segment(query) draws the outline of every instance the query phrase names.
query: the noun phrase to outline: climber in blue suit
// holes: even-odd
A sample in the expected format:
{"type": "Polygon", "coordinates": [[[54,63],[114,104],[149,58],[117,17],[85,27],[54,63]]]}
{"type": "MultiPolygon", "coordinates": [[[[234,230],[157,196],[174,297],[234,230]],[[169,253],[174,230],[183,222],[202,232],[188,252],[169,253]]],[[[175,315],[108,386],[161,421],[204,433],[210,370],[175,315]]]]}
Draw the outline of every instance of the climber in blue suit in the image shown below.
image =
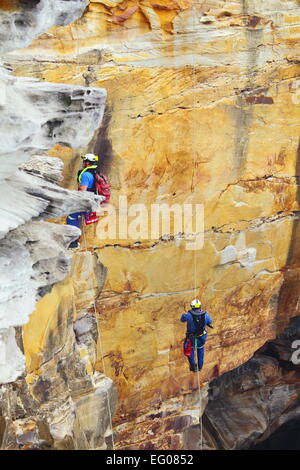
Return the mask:
{"type": "Polygon", "coordinates": [[[184,346],[184,350],[185,354],[188,358],[191,371],[196,372],[200,371],[202,369],[204,360],[204,347],[207,336],[205,328],[207,326],[213,329],[211,316],[206,312],[201,310],[201,304],[200,300],[196,299],[191,302],[192,310],[186,313],[181,316],[181,322],[187,322],[187,329],[186,338],[184,346]],[[197,364],[195,364],[195,351],[197,351],[197,364]]]}
{"type": "MultiPolygon", "coordinates": [[[[78,191],[87,191],[94,192],[95,184],[95,177],[93,173],[97,168],[98,156],[91,154],[82,155],[83,163],[83,167],[78,173],[78,191]]],[[[71,213],[67,218],[67,224],[81,228],[81,221],[84,216],[86,221],[91,211],[80,211],[82,212],[71,213]]],[[[69,248],[75,248],[79,247],[79,238],[69,244],[69,248]]]]}

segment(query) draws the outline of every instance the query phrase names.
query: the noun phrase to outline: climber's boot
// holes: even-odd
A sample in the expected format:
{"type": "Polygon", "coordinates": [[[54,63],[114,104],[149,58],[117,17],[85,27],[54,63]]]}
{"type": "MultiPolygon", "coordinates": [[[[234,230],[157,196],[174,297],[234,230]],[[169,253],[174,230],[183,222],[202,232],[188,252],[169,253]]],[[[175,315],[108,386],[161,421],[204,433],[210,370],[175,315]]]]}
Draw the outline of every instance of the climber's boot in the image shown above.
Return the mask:
{"type": "Polygon", "coordinates": [[[80,246],[79,242],[80,241],[76,240],[72,242],[71,242],[68,248],[71,249],[79,248],[80,246]]]}
{"type": "Polygon", "coordinates": [[[193,372],[200,372],[202,369],[202,367],[199,368],[196,364],[193,369],[193,372]]]}

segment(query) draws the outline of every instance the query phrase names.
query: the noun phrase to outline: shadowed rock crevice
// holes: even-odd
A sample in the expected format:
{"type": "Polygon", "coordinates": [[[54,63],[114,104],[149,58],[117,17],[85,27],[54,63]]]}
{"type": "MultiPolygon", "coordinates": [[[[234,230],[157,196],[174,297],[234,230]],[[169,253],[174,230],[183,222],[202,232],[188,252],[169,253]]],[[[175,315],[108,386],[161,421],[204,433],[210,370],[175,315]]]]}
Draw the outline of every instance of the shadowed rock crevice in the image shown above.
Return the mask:
{"type": "Polygon", "coordinates": [[[263,28],[253,29],[254,21],[253,17],[251,17],[251,7],[247,0],[241,0],[242,6],[242,12],[244,16],[243,21],[246,44],[247,44],[247,56],[245,73],[246,75],[246,86],[237,97],[237,102],[236,107],[233,111],[236,121],[235,130],[236,128],[235,145],[235,157],[236,173],[238,178],[242,177],[246,169],[247,160],[249,145],[249,139],[251,131],[251,127],[254,116],[254,111],[252,105],[262,102],[272,104],[271,98],[261,96],[257,91],[256,78],[259,73],[259,61],[260,51],[259,47],[263,42],[263,28]]]}
{"type": "Polygon", "coordinates": [[[248,450],[300,450],[300,443],[299,439],[300,431],[300,418],[288,421],[281,426],[272,434],[265,440],[249,448],[248,450]]]}
{"type": "MultiPolygon", "coordinates": [[[[286,445],[288,438],[288,432],[292,429],[297,430],[299,425],[298,417],[300,410],[299,404],[300,400],[299,382],[300,378],[300,365],[293,363],[292,356],[295,350],[292,346],[294,341],[299,339],[300,333],[300,315],[291,320],[287,329],[273,341],[269,342],[255,354],[248,362],[210,382],[209,399],[203,418],[204,448],[215,449],[256,449],[271,448],[274,443],[286,445]]],[[[295,445],[294,450],[299,447],[295,440],[290,440],[290,446],[295,445]]]]}
{"type": "Polygon", "coordinates": [[[98,168],[101,172],[108,175],[110,174],[112,162],[114,157],[113,150],[112,141],[109,135],[109,130],[110,124],[112,117],[112,110],[108,105],[105,108],[102,124],[96,137],[96,141],[94,149],[95,153],[100,157],[99,159],[98,168]]]}

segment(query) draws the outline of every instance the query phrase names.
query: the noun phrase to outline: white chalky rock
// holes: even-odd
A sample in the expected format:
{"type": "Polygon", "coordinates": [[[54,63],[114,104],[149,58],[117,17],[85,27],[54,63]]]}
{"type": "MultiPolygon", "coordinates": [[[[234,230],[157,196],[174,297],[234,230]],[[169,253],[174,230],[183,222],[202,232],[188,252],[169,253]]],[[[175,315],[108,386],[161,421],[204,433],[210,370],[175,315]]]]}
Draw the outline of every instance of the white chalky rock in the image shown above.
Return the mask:
{"type": "Polygon", "coordinates": [[[0,329],[7,328],[24,324],[27,320],[29,314],[33,311],[35,304],[34,288],[31,282],[31,277],[33,274],[32,263],[30,259],[30,254],[20,241],[16,240],[5,239],[0,241],[0,329]]]}
{"type": "Polygon", "coordinates": [[[24,369],[24,365],[25,361],[23,355],[19,349],[16,343],[15,336],[15,329],[11,327],[7,329],[2,330],[0,329],[0,383],[6,383],[15,381],[22,373],[24,369]]]}
{"type": "Polygon", "coordinates": [[[32,155],[41,155],[58,143],[75,148],[85,147],[91,140],[102,119],[106,100],[106,90],[69,85],[48,83],[26,78],[19,78],[11,76],[6,70],[0,67],[0,86],[1,90],[0,115],[0,134],[1,138],[0,157],[0,179],[6,178],[15,172],[15,169],[32,155]]]}
{"type": "Polygon", "coordinates": [[[4,236],[7,232],[32,219],[37,218],[41,213],[43,217],[58,217],[76,210],[75,198],[80,204],[77,210],[91,209],[92,202],[86,205],[87,199],[92,199],[91,195],[84,197],[77,195],[57,187],[51,187],[51,177],[53,178],[53,171],[61,172],[61,163],[48,164],[50,159],[42,161],[40,156],[37,165],[39,170],[34,172],[34,162],[31,161],[31,167],[23,168],[33,174],[39,175],[50,181],[45,187],[44,182],[17,171],[17,168],[34,155],[42,155],[57,143],[76,148],[84,147],[92,140],[95,130],[99,127],[103,117],[106,98],[106,90],[59,84],[54,84],[13,77],[4,70],[0,68],[0,83],[5,91],[2,95],[3,106],[0,105],[0,136],[1,140],[0,161],[0,238],[4,236]],[[57,199],[60,194],[60,201],[55,210],[49,211],[53,198],[57,199]],[[40,170],[44,165],[48,168],[40,170]],[[70,204],[68,200],[67,193],[70,197],[70,204]],[[47,170],[50,177],[46,177],[47,170]]]}
{"type": "Polygon", "coordinates": [[[87,0],[20,0],[14,11],[1,9],[0,12],[0,54],[28,46],[36,36],[44,32],[54,25],[64,26],[70,23],[82,15],[88,3],[87,0]]]}
{"type": "Polygon", "coordinates": [[[220,264],[224,264],[235,261],[237,257],[237,252],[236,247],[232,245],[228,245],[228,246],[224,248],[221,252],[221,259],[220,264]]]}
{"type": "Polygon", "coordinates": [[[243,267],[252,268],[256,258],[256,249],[254,248],[247,248],[238,253],[238,260],[243,267]]]}

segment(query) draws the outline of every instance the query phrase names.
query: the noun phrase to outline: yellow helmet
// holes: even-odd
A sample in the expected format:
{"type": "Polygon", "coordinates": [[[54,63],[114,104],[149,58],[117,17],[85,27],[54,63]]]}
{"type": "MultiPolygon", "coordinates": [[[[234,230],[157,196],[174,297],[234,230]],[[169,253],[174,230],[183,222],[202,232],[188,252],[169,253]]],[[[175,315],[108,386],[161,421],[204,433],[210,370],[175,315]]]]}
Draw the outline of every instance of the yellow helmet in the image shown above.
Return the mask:
{"type": "Polygon", "coordinates": [[[83,160],[87,160],[91,162],[98,162],[99,157],[98,156],[91,153],[86,153],[88,154],[82,154],[81,157],[83,160]]]}
{"type": "Polygon", "coordinates": [[[191,303],[191,307],[195,309],[197,309],[201,307],[201,301],[198,299],[194,299],[191,303]]]}

